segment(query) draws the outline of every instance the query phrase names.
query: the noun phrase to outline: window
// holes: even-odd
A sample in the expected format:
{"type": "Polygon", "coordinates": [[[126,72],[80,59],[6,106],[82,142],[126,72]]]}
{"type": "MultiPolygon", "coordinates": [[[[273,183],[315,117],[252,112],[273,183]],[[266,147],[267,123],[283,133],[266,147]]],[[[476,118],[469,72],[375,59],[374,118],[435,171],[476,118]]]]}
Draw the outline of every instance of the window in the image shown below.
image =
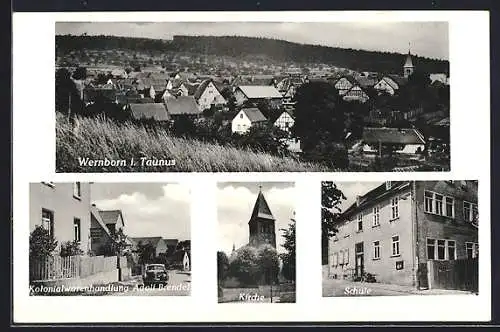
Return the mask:
{"type": "Polygon", "coordinates": [[[455,260],[457,256],[456,251],[456,241],[452,240],[438,239],[427,239],[427,259],[432,260],[455,260]]]}
{"type": "Polygon", "coordinates": [[[466,242],[465,244],[466,250],[466,254],[467,258],[477,258],[478,256],[478,244],[476,243],[470,242],[466,242]]]}
{"type": "Polygon", "coordinates": [[[391,219],[397,219],[399,216],[399,198],[397,197],[395,197],[391,199],[391,219]]]}
{"type": "Polygon", "coordinates": [[[435,204],[435,214],[442,215],[443,215],[443,196],[438,194],[435,194],[434,200],[435,204]]]}
{"type": "Polygon", "coordinates": [[[456,250],[455,241],[449,240],[447,242],[447,246],[448,260],[455,260],[456,258],[456,250]]]}
{"type": "Polygon", "coordinates": [[[399,256],[400,254],[399,237],[400,236],[393,236],[392,239],[392,256],[399,256]]]}
{"type": "Polygon", "coordinates": [[[240,118],[243,118],[243,113],[240,113],[240,118]]]}
{"type": "Polygon", "coordinates": [[[347,264],[349,263],[349,249],[345,249],[344,252],[345,254],[344,259],[344,263],[347,264]]]}
{"type": "Polygon", "coordinates": [[[79,182],[74,182],[73,187],[73,196],[76,198],[80,198],[81,196],[81,183],[79,182]]]}
{"type": "Polygon", "coordinates": [[[440,260],[445,260],[446,248],[446,240],[437,240],[437,259],[440,260]]]}
{"type": "Polygon", "coordinates": [[[80,242],[81,240],[81,223],[79,218],[74,218],[74,241],[80,242]]]}
{"type": "Polygon", "coordinates": [[[334,253],[333,258],[333,266],[337,266],[338,264],[338,253],[334,253]]]}
{"type": "Polygon", "coordinates": [[[452,218],[454,218],[454,199],[450,197],[445,197],[445,216],[452,218]]]}
{"type": "Polygon", "coordinates": [[[433,211],[432,205],[433,201],[433,193],[428,191],[425,191],[424,196],[424,211],[430,213],[434,212],[433,211]]]}
{"type": "Polygon", "coordinates": [[[372,225],[373,227],[380,226],[380,210],[379,206],[377,206],[373,208],[373,221],[372,225]]]}
{"type": "Polygon", "coordinates": [[[424,212],[448,217],[453,219],[455,216],[454,201],[453,197],[446,196],[429,191],[424,191],[424,212]]]}
{"type": "Polygon", "coordinates": [[[434,239],[427,239],[427,259],[433,260],[434,258],[435,260],[435,250],[436,252],[435,244],[436,240],[434,239]]]}
{"type": "Polygon", "coordinates": [[[363,225],[362,214],[359,214],[357,218],[357,232],[359,232],[363,231],[363,225]]]}
{"type": "Polygon", "coordinates": [[[46,209],[42,209],[42,227],[48,231],[49,232],[49,236],[53,238],[54,236],[54,213],[51,211],[46,209]]]}
{"type": "Polygon", "coordinates": [[[373,244],[373,259],[380,259],[380,242],[378,241],[374,241],[373,244]]]}
{"type": "Polygon", "coordinates": [[[465,201],[463,203],[463,208],[464,220],[470,222],[474,221],[476,219],[478,210],[477,204],[472,203],[465,201]]]}
{"type": "Polygon", "coordinates": [[[340,251],[339,254],[339,265],[343,265],[344,263],[344,251],[340,251]]]}

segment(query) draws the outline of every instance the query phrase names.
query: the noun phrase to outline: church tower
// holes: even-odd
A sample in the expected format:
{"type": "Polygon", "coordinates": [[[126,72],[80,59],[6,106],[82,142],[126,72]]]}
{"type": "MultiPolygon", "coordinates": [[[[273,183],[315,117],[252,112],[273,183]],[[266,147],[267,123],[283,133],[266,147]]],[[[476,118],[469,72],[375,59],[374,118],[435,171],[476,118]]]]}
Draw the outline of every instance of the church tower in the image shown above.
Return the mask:
{"type": "Polygon", "coordinates": [[[249,245],[255,247],[265,244],[269,244],[276,249],[275,219],[260,188],[249,222],[249,245]]]}
{"type": "Polygon", "coordinates": [[[408,52],[408,56],[407,54],[406,60],[404,64],[403,69],[404,77],[407,78],[411,75],[413,74],[415,68],[413,64],[411,54],[409,48],[408,52]]]}

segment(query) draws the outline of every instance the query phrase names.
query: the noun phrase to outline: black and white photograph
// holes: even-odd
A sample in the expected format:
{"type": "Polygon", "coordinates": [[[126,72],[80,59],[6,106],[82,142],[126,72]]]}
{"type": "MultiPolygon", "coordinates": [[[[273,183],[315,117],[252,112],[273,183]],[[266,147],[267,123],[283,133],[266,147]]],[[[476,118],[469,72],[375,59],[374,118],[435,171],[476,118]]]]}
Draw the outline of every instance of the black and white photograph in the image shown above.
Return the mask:
{"type": "Polygon", "coordinates": [[[55,22],[55,57],[56,173],[140,172],[307,172],[450,171],[450,90],[448,22],[353,21],[349,22],[55,22]]]}
{"type": "Polygon", "coordinates": [[[64,183],[42,182],[30,184],[30,202],[29,269],[30,295],[44,295],[69,296],[74,295],[99,296],[104,295],[127,296],[189,296],[191,287],[190,188],[176,183],[96,183],[72,182],[64,183]]]}
{"type": "Polygon", "coordinates": [[[323,297],[360,296],[435,295],[478,295],[479,265],[478,222],[478,180],[447,180],[441,181],[322,182],[322,204],[321,208],[322,234],[323,297]]]}
{"type": "Polygon", "coordinates": [[[229,182],[217,184],[218,240],[217,263],[218,303],[225,303],[233,302],[240,303],[295,303],[296,278],[295,267],[296,256],[295,217],[295,194],[294,183],[276,183],[272,182],[258,183],[248,182],[244,183],[229,182]]]}

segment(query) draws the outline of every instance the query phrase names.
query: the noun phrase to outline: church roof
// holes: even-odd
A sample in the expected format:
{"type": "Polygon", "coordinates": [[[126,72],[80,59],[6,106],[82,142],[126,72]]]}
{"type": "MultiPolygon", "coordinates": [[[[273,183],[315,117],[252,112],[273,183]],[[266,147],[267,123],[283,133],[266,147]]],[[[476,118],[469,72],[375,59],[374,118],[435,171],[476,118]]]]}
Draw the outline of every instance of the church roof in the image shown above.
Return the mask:
{"type": "Polygon", "coordinates": [[[411,55],[409,52],[406,58],[406,60],[404,66],[405,67],[413,67],[413,65],[411,55]]]}
{"type": "Polygon", "coordinates": [[[272,220],[275,220],[264,196],[260,190],[252,212],[251,221],[257,218],[272,220]]]}

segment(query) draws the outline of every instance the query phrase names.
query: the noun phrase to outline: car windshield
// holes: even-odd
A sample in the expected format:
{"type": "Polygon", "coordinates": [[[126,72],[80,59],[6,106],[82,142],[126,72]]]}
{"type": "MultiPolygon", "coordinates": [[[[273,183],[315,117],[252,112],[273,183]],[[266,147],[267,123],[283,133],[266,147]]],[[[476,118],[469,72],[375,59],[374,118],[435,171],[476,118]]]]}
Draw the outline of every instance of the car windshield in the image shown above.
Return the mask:
{"type": "Polygon", "coordinates": [[[147,267],[147,270],[150,271],[163,271],[165,270],[163,266],[159,265],[151,265],[147,267]]]}

